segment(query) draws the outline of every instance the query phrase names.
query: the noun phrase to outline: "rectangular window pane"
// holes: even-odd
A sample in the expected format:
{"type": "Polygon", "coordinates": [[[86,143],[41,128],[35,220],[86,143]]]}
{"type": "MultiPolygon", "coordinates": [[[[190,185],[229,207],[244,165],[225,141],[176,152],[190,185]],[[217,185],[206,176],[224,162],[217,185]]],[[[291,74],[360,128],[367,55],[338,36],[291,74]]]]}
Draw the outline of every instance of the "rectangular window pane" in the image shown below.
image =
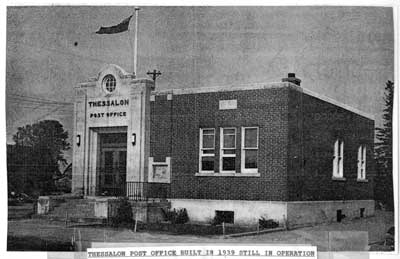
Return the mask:
{"type": "Polygon", "coordinates": [[[224,135],[227,134],[234,135],[235,133],[235,129],[233,128],[231,129],[223,129],[223,133],[224,135]]]}
{"type": "Polygon", "coordinates": [[[214,157],[202,157],[201,170],[204,171],[214,171],[214,157]]]}
{"type": "Polygon", "coordinates": [[[224,135],[223,143],[223,147],[226,148],[235,148],[235,135],[224,135]]]}
{"type": "Polygon", "coordinates": [[[203,144],[202,142],[203,148],[214,148],[214,135],[203,135],[203,144]]]}
{"type": "Polygon", "coordinates": [[[204,129],[203,132],[204,135],[214,135],[214,129],[204,129]]]}
{"type": "Polygon", "coordinates": [[[236,154],[236,150],[234,149],[227,149],[229,150],[224,150],[223,153],[224,155],[231,154],[236,154]]]}
{"type": "Polygon", "coordinates": [[[245,129],[245,139],[244,144],[245,148],[257,148],[257,128],[248,128],[250,129],[245,129]]]}
{"type": "Polygon", "coordinates": [[[203,150],[202,153],[205,154],[214,154],[214,149],[206,149],[208,150],[203,150]]]}
{"type": "Polygon", "coordinates": [[[248,169],[256,169],[257,167],[257,150],[246,150],[245,153],[245,168],[248,169]]]}
{"type": "Polygon", "coordinates": [[[223,157],[222,162],[222,170],[225,171],[235,171],[235,157],[223,157]]]}

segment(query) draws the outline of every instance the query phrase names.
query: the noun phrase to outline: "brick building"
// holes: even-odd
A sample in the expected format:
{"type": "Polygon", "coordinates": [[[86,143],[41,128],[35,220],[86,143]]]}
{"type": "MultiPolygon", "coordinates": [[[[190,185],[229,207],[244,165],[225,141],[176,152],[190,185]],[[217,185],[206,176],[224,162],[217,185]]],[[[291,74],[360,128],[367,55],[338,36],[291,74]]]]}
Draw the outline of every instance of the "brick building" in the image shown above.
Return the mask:
{"type": "Polygon", "coordinates": [[[280,82],[250,85],[164,90],[154,89],[153,81],[145,79],[136,79],[117,66],[110,65],[102,69],[97,78],[77,86],[74,117],[74,134],[76,138],[73,154],[73,193],[81,192],[85,197],[112,196],[127,196],[133,201],[166,198],[173,208],[186,208],[191,221],[208,222],[219,214],[238,224],[255,224],[261,216],[295,225],[340,220],[342,216],[353,217],[374,215],[372,180],[374,173],[373,155],[374,121],[372,116],[334,100],[300,87],[301,80],[290,74],[280,82]]]}

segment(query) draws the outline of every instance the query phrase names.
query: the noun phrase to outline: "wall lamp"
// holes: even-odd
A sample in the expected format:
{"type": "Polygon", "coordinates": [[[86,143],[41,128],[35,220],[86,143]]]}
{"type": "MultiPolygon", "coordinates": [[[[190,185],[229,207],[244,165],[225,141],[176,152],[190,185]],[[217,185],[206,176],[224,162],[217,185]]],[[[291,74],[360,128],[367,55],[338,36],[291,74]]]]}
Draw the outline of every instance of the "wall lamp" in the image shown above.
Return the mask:
{"type": "Polygon", "coordinates": [[[136,134],[134,133],[132,133],[131,139],[132,145],[135,145],[136,143],[136,134]]]}
{"type": "Polygon", "coordinates": [[[77,146],[80,146],[81,142],[81,135],[78,134],[76,137],[76,142],[77,146]]]}

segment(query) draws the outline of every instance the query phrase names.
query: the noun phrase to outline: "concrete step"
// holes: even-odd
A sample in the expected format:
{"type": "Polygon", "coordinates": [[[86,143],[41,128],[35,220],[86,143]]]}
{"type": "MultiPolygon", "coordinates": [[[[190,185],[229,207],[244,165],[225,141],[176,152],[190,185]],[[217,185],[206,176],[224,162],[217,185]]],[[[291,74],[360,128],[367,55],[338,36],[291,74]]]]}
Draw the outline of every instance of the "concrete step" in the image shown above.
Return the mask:
{"type": "Polygon", "coordinates": [[[52,215],[46,214],[48,215],[35,215],[31,218],[42,219],[44,219],[52,221],[57,221],[71,223],[80,223],[99,224],[103,224],[107,223],[107,219],[103,218],[87,217],[68,217],[68,219],[64,216],[58,216],[52,215]]]}
{"type": "Polygon", "coordinates": [[[85,200],[83,199],[81,200],[75,199],[73,200],[68,200],[62,203],[57,204],[47,215],[50,217],[61,218],[65,218],[67,214],[68,216],[69,217],[84,218],[88,218],[93,217],[94,219],[94,203],[89,200],[85,200]]]}

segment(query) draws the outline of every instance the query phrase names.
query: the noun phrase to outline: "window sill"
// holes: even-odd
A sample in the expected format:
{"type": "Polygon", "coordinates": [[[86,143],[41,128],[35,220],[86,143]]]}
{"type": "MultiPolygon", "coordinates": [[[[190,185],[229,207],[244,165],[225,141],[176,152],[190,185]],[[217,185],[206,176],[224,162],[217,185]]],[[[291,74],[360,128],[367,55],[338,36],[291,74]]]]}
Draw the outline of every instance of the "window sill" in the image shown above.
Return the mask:
{"type": "Polygon", "coordinates": [[[361,182],[366,183],[368,182],[368,179],[357,179],[357,182],[361,182]]]}
{"type": "Polygon", "coordinates": [[[201,173],[196,173],[195,176],[204,177],[209,177],[207,176],[216,177],[260,177],[260,173],[203,173],[199,172],[201,173]]]}
{"type": "Polygon", "coordinates": [[[346,181],[346,178],[342,177],[332,177],[332,180],[337,181],[346,181]]]}

